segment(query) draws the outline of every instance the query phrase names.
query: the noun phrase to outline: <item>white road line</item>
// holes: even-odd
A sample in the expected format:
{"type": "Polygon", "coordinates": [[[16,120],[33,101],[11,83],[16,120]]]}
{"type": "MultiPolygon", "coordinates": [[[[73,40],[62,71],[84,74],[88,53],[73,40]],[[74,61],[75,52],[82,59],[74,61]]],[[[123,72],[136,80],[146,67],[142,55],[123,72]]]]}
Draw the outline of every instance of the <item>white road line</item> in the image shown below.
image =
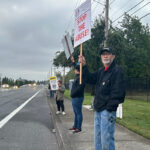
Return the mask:
{"type": "Polygon", "coordinates": [[[14,116],[24,107],[40,92],[40,90],[31,97],[27,100],[25,102],[12,112],[3,119],[0,121],[0,129],[14,116]]]}

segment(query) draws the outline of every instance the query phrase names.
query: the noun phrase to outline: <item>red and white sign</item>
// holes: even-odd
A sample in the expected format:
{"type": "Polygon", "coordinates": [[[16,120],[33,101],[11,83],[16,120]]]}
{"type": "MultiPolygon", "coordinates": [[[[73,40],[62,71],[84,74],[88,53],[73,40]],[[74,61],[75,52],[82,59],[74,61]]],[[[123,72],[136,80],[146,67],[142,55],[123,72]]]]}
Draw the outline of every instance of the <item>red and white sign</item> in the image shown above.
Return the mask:
{"type": "Polygon", "coordinates": [[[74,41],[74,47],[75,47],[86,41],[91,38],[91,0],[86,0],[86,2],[85,2],[78,7],[75,11],[75,26],[74,41]]]}

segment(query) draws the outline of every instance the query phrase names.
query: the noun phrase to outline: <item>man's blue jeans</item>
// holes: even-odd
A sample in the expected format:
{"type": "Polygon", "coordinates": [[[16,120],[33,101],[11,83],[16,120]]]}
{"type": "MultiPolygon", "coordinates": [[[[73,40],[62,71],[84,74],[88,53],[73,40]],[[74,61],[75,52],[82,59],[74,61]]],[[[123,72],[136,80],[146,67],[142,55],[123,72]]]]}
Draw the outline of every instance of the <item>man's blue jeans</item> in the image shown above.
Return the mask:
{"type": "Polygon", "coordinates": [[[81,131],[83,118],[82,111],[82,107],[83,99],[85,98],[82,97],[80,98],[72,98],[72,105],[74,113],[74,123],[73,127],[77,129],[80,129],[81,131]]]}
{"type": "Polygon", "coordinates": [[[104,110],[100,112],[95,112],[94,117],[94,138],[95,150],[115,150],[114,135],[115,129],[116,113],[115,111],[110,112],[106,110],[104,110]]]}

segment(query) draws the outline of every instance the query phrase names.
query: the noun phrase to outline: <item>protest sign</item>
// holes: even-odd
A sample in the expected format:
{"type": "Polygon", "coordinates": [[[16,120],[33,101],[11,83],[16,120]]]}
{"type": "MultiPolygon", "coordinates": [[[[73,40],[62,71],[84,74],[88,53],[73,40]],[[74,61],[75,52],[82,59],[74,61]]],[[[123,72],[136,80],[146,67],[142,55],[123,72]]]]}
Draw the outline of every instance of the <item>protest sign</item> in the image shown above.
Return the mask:
{"type": "Polygon", "coordinates": [[[56,76],[53,76],[49,78],[50,80],[51,91],[52,90],[57,90],[58,89],[58,85],[56,76]]]}
{"type": "Polygon", "coordinates": [[[73,47],[70,35],[68,34],[70,33],[67,33],[62,40],[62,42],[65,52],[67,60],[72,54],[74,50],[73,47]]]}
{"type": "Polygon", "coordinates": [[[78,7],[75,11],[75,26],[74,41],[74,47],[75,47],[86,41],[91,38],[91,0],[88,0],[86,1],[78,7]]]}
{"type": "MultiPolygon", "coordinates": [[[[75,11],[75,27],[74,32],[75,30],[74,35],[74,47],[78,46],[79,44],[80,46],[80,56],[82,56],[82,43],[90,39],[91,37],[91,0],[87,0],[79,6],[75,11]]],[[[80,85],[82,82],[82,63],[80,63],[80,85]]]]}

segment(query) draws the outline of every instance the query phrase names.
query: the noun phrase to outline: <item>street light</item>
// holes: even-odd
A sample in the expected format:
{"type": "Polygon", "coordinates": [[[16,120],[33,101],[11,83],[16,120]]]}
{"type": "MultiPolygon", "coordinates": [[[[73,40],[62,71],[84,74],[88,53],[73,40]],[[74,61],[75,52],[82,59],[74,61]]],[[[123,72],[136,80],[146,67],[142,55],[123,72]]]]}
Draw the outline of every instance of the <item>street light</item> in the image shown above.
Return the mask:
{"type": "MultiPolygon", "coordinates": [[[[53,59],[52,57],[50,61],[51,65],[51,76],[53,76],[53,72],[55,77],[56,73],[56,67],[53,66],[53,59]]],[[[59,55],[61,52],[60,51],[56,51],[55,53],[55,57],[59,55]]]]}
{"type": "Polygon", "coordinates": [[[0,89],[2,86],[2,77],[1,79],[2,75],[0,72],[0,89]]]}
{"type": "Polygon", "coordinates": [[[53,73],[55,77],[56,73],[56,67],[54,67],[52,61],[53,63],[53,60],[49,61],[51,62],[51,68],[50,75],[53,76],[53,73]]]}

